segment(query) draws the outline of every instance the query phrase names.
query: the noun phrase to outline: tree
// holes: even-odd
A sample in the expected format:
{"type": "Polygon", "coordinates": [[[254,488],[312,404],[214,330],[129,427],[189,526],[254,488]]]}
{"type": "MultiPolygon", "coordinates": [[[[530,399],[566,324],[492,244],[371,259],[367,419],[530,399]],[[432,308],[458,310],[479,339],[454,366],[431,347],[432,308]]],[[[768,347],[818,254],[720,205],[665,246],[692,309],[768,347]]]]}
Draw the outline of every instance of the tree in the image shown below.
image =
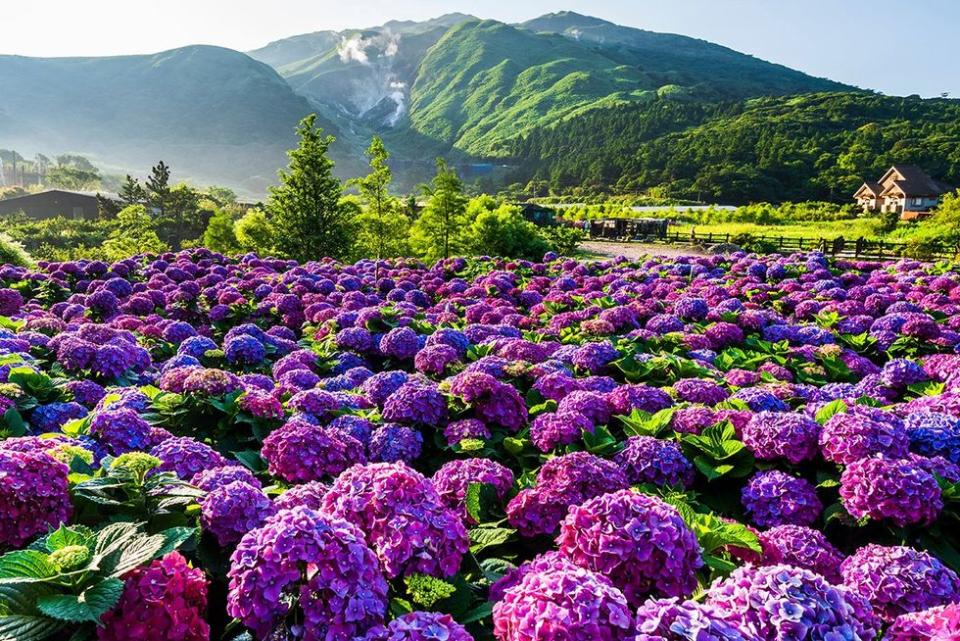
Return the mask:
{"type": "Polygon", "coordinates": [[[203,235],[203,245],[211,250],[227,254],[234,254],[240,249],[235,230],[236,217],[234,208],[228,207],[222,207],[214,212],[209,221],[203,235]]]}
{"type": "Polygon", "coordinates": [[[363,207],[361,213],[356,217],[358,248],[364,257],[374,256],[378,259],[406,254],[408,249],[407,237],[409,228],[409,221],[400,209],[398,200],[389,194],[389,188],[392,181],[392,174],[387,162],[389,156],[380,137],[374,137],[366,152],[371,170],[367,176],[350,181],[358,188],[363,207]]]}
{"type": "Polygon", "coordinates": [[[411,233],[411,241],[419,254],[430,260],[450,257],[451,251],[461,248],[459,235],[465,225],[465,213],[468,200],[464,193],[463,183],[455,171],[449,167],[444,159],[440,158],[437,162],[437,172],[430,185],[424,189],[429,199],[426,208],[415,223],[411,233]]]}
{"type": "Polygon", "coordinates": [[[125,178],[118,193],[119,201],[125,206],[143,204],[147,203],[147,192],[138,180],[133,178],[128,174],[125,178]]]}
{"type": "Polygon", "coordinates": [[[131,205],[120,211],[117,215],[117,227],[103,245],[104,256],[111,261],[121,260],[137,254],[154,253],[161,253],[171,249],[158,236],[154,227],[153,221],[143,205],[131,205]]]}
{"type": "Polygon", "coordinates": [[[264,213],[258,209],[251,209],[234,224],[234,231],[239,249],[246,252],[253,252],[263,255],[274,253],[275,249],[276,230],[264,213]]]}
{"type": "Polygon", "coordinates": [[[151,175],[147,177],[145,184],[145,188],[150,205],[158,210],[158,214],[162,217],[165,213],[168,199],[170,195],[170,187],[169,182],[171,173],[169,168],[162,160],[151,169],[151,175]]]}
{"type": "Polygon", "coordinates": [[[524,218],[522,212],[518,207],[504,203],[499,203],[489,196],[481,196],[472,200],[467,209],[467,218],[473,221],[466,232],[467,249],[473,253],[538,260],[550,249],[550,245],[543,237],[536,226],[524,218]]]}
{"type": "Polygon", "coordinates": [[[279,173],[281,185],[271,188],[267,209],[276,232],[276,248],[281,255],[303,262],[325,256],[340,258],[349,254],[352,242],[349,217],[341,202],[342,184],[333,174],[334,163],[328,156],[329,147],[334,141],[333,136],[324,136],[322,129],[315,126],[316,114],[311,114],[302,120],[297,128],[299,145],[288,153],[289,161],[288,169],[279,173]]]}

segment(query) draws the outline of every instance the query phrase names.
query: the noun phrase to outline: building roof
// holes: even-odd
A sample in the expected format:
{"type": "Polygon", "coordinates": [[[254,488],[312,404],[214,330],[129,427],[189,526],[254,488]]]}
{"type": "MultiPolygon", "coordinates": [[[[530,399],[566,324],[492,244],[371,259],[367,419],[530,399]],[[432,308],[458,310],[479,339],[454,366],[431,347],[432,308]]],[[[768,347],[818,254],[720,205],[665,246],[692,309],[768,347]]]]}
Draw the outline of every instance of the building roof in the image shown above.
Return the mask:
{"type": "Polygon", "coordinates": [[[854,198],[859,198],[862,192],[866,191],[875,196],[879,196],[883,190],[883,186],[876,182],[867,181],[860,187],[854,195],[854,198]]]}
{"type": "Polygon", "coordinates": [[[72,196],[78,196],[94,198],[98,195],[106,197],[117,198],[116,194],[101,192],[94,192],[76,191],[60,189],[46,189],[48,190],[25,194],[2,200],[1,202],[7,203],[25,199],[29,199],[52,194],[60,194],[72,196]]]}
{"type": "Polygon", "coordinates": [[[895,165],[885,173],[880,182],[885,183],[893,173],[902,176],[902,180],[895,180],[879,195],[883,196],[891,193],[894,189],[898,190],[906,197],[937,196],[951,190],[948,186],[933,179],[921,169],[912,165],[895,165]]]}

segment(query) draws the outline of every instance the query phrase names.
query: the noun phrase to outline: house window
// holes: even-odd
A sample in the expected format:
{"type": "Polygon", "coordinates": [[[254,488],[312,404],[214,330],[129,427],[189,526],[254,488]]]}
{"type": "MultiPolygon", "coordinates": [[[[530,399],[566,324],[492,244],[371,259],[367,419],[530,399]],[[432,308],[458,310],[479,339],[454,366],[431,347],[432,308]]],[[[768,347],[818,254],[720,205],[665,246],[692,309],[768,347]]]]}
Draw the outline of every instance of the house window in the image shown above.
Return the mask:
{"type": "Polygon", "coordinates": [[[921,205],[923,201],[923,199],[919,197],[915,198],[914,199],[914,204],[917,205],[921,205]]]}

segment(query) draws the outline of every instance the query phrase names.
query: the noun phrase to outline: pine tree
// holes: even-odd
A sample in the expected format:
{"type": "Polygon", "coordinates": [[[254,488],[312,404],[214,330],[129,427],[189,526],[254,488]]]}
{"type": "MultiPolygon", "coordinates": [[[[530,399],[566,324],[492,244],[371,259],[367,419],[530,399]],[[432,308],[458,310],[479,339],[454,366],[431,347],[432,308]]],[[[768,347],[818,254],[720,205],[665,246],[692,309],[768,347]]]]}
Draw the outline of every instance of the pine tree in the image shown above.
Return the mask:
{"type": "Polygon", "coordinates": [[[281,186],[271,188],[267,208],[276,232],[276,248],[282,255],[302,262],[323,257],[341,258],[349,254],[352,243],[349,217],[341,202],[342,184],[333,174],[334,163],[328,156],[329,147],[335,139],[331,136],[324,136],[323,131],[315,126],[316,114],[311,114],[302,120],[297,128],[300,144],[288,153],[289,163],[288,170],[279,172],[281,186]]]}
{"type": "Polygon", "coordinates": [[[156,166],[152,167],[151,175],[147,177],[145,186],[147,195],[150,202],[151,206],[158,210],[159,215],[162,217],[165,213],[170,193],[170,168],[161,160],[156,166]]]}
{"type": "Polygon", "coordinates": [[[375,136],[366,152],[371,170],[367,176],[352,180],[352,184],[357,186],[365,210],[357,217],[358,228],[358,248],[378,259],[405,253],[409,221],[399,208],[399,201],[389,194],[389,190],[392,179],[392,173],[387,163],[389,155],[384,146],[381,138],[375,136]]]}
{"type": "Polygon", "coordinates": [[[456,171],[448,166],[445,160],[441,158],[437,160],[437,172],[430,185],[425,190],[429,198],[427,206],[414,225],[412,241],[419,253],[429,259],[448,258],[453,250],[457,250],[461,247],[460,236],[465,227],[465,213],[468,200],[464,193],[464,186],[456,171]]]}

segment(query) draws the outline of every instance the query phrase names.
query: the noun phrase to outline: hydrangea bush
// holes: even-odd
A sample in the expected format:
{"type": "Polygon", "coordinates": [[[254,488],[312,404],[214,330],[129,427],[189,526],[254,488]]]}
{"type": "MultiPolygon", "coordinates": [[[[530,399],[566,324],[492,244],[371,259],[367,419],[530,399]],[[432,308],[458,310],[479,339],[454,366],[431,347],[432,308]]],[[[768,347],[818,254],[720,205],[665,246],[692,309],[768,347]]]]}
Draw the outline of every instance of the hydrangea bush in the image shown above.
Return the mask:
{"type": "Polygon", "coordinates": [[[193,250],[124,260],[41,263],[32,269],[0,265],[0,624],[0,636],[33,641],[76,633],[76,638],[289,641],[765,641],[856,641],[954,638],[958,628],[960,536],[960,270],[948,263],[832,261],[820,254],[715,256],[581,261],[549,255],[542,261],[452,258],[429,265],[407,259],[309,263],[193,250]]]}

